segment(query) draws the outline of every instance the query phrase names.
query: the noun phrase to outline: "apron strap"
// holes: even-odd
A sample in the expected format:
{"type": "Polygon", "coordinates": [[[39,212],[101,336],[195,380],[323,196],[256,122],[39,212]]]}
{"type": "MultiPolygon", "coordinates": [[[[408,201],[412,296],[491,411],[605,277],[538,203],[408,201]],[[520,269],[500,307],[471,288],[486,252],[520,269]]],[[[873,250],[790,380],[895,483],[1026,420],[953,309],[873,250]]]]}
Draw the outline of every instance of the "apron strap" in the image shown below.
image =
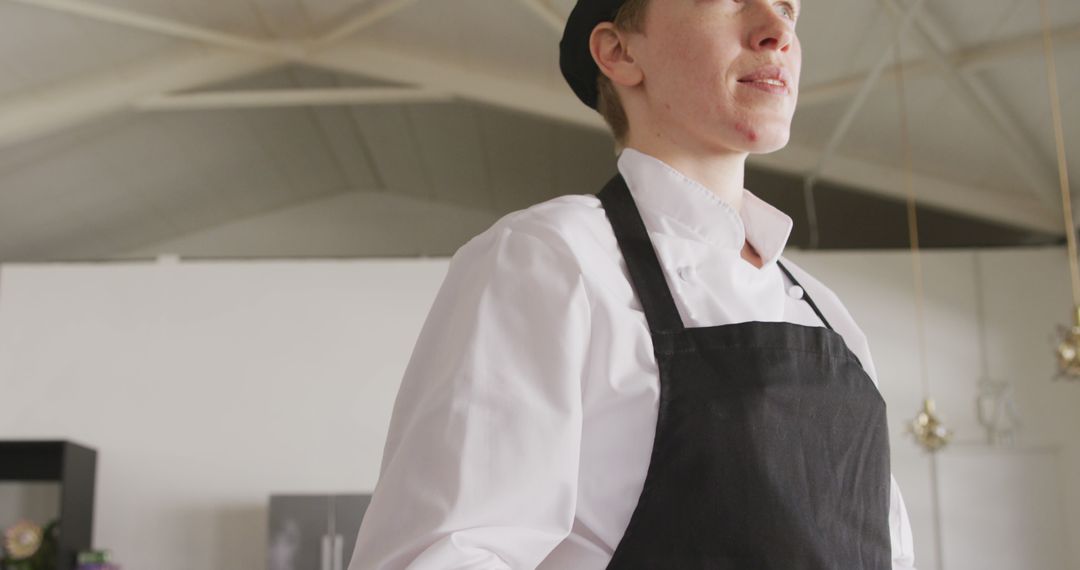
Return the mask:
{"type": "Polygon", "coordinates": [[[684,326],[657,256],[642,219],[624,179],[621,174],[616,174],[597,195],[611,224],[633,285],[642,305],[650,330],[654,332],[681,331],[684,326]]]}
{"type": "MultiPolygon", "coordinates": [[[[654,332],[682,331],[684,326],[668,285],[664,273],[637,207],[622,175],[617,173],[597,195],[611,224],[633,285],[642,305],[650,330],[654,332]]],[[[777,265],[792,283],[803,289],[803,297],[827,329],[834,330],[826,318],[806,290],[783,264],[777,259],[777,265]]]]}
{"type": "Polygon", "coordinates": [[[777,258],[777,264],[790,281],[795,285],[799,286],[803,291],[803,298],[809,305],[828,329],[834,330],[816,304],[812,299],[805,287],[803,287],[788,269],[777,258]]]}

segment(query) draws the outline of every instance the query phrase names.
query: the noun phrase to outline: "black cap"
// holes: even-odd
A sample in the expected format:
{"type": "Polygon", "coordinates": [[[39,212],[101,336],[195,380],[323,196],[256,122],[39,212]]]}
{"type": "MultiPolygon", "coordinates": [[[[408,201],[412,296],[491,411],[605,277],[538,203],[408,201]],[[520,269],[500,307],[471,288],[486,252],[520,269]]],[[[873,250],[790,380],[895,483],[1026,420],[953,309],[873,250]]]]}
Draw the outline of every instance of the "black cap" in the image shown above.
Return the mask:
{"type": "Polygon", "coordinates": [[[560,69],[565,79],[579,99],[591,108],[596,109],[598,96],[596,83],[600,71],[592,57],[589,46],[589,39],[595,26],[602,22],[613,21],[619,9],[626,0],[578,0],[568,19],[560,45],[560,69]]]}

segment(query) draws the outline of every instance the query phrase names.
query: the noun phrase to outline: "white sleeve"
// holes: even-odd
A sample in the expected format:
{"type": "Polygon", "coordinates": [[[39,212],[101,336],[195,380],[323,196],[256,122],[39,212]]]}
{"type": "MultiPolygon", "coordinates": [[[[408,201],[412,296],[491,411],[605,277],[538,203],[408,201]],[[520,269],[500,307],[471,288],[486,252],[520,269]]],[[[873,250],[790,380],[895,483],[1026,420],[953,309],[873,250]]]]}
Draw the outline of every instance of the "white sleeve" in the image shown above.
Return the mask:
{"type": "Polygon", "coordinates": [[[907,510],[898,485],[894,477],[890,476],[891,483],[889,519],[892,549],[892,562],[893,570],[915,570],[914,561],[914,552],[911,528],[907,510]]]}
{"type": "Polygon", "coordinates": [[[570,532],[575,512],[582,417],[580,385],[589,327],[589,311],[579,267],[565,245],[497,225],[464,245],[455,255],[415,347],[395,401],[378,482],[358,537],[349,570],[534,569],[570,532]]]}

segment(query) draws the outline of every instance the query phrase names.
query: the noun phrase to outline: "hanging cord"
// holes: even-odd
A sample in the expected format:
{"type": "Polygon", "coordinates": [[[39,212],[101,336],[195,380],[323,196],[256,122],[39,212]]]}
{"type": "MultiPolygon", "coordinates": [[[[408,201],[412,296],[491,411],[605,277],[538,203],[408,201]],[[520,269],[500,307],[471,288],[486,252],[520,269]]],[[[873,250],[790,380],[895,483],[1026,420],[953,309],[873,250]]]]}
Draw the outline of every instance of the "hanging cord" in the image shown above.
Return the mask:
{"type": "Polygon", "coordinates": [[[1078,265],[1075,221],[1073,215],[1069,185],[1067,161],[1066,157],[1056,69],[1048,10],[1046,0],[1040,0],[1040,12],[1042,25],[1044,53],[1047,67],[1048,85],[1054,129],[1060,184],[1067,235],[1067,240],[1074,308],[1076,312],[1074,325],[1080,326],[1080,271],[1078,265]]]}
{"type": "MultiPolygon", "coordinates": [[[[1066,155],[1057,80],[1056,65],[1053,48],[1053,43],[1048,10],[1046,0],[1040,0],[1040,14],[1044,43],[1044,53],[1048,76],[1048,90],[1050,95],[1052,116],[1054,125],[1055,140],[1058,162],[1060,186],[1067,233],[1068,254],[1074,305],[1074,326],[1080,326],[1080,271],[1078,267],[1075,220],[1073,216],[1066,155]]],[[[1072,518],[1066,513],[1066,519],[1072,518]]],[[[1058,492],[1063,492],[1060,487],[1058,492]]],[[[1071,521],[1066,520],[1066,525],[1071,521]]]]}
{"type": "MultiPolygon", "coordinates": [[[[913,166],[911,147],[908,129],[908,115],[907,111],[901,37],[903,30],[896,27],[897,38],[894,51],[897,82],[901,140],[904,160],[904,182],[907,201],[907,215],[909,239],[912,260],[916,307],[916,323],[921,382],[924,401],[929,401],[931,392],[927,358],[925,324],[923,275],[918,232],[917,210],[912,178],[913,166]]],[[[944,570],[945,566],[944,555],[938,461],[936,451],[930,451],[929,460],[932,518],[935,541],[935,553],[939,570],[944,570]]]]}
{"type": "Polygon", "coordinates": [[[917,211],[912,179],[912,156],[908,130],[908,118],[901,52],[901,44],[898,40],[895,45],[896,69],[901,139],[904,159],[904,182],[907,199],[907,214],[909,241],[912,254],[913,276],[915,292],[917,333],[921,380],[924,398],[930,398],[930,386],[926,350],[923,276],[918,233],[917,211]]]}
{"type": "Polygon", "coordinates": [[[988,357],[988,341],[986,333],[985,301],[985,293],[983,283],[983,276],[981,258],[979,252],[976,250],[972,257],[973,263],[973,286],[976,296],[977,320],[980,360],[980,377],[989,380],[990,376],[990,369],[988,357]]]}

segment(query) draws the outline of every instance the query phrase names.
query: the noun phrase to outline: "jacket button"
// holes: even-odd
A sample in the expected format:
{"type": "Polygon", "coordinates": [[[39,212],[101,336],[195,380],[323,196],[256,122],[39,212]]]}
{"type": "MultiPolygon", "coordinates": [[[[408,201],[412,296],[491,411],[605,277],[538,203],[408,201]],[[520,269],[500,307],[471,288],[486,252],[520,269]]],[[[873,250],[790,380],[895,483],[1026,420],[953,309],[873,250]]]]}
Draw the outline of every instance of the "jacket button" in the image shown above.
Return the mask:
{"type": "Polygon", "coordinates": [[[802,287],[798,285],[793,285],[788,289],[788,293],[792,298],[797,299],[802,299],[804,295],[804,291],[802,287]]]}

